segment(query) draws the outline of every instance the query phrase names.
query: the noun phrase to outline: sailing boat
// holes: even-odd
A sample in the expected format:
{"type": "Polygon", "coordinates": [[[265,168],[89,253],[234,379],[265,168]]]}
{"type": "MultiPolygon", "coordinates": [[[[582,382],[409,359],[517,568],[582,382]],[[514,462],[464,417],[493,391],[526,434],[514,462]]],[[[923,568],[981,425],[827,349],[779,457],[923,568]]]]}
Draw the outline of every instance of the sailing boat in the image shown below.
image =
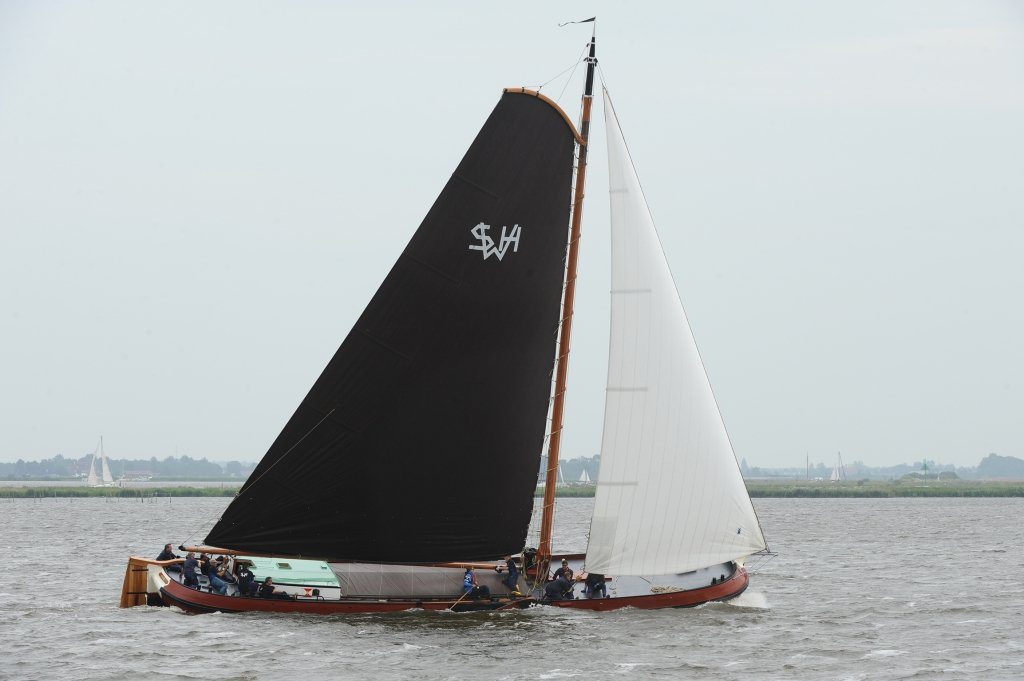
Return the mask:
{"type": "Polygon", "coordinates": [[[88,475],[86,479],[86,484],[91,487],[96,487],[100,486],[100,480],[96,471],[96,452],[94,451],[91,456],[88,475]]]}
{"type": "Polygon", "coordinates": [[[409,609],[498,610],[542,603],[595,610],[689,606],[738,596],[749,584],[744,559],[767,548],[672,279],[607,91],[604,96],[612,211],[612,332],[601,460],[587,553],[567,555],[551,547],[596,62],[591,38],[579,130],[555,101],[526,88],[508,88],[408,245],[330,362],[201,546],[181,548],[224,554],[273,578],[294,600],[256,598],[191,589],[163,562],[130,558],[120,604],[124,607],[158,601],[193,612],[260,610],[318,613],[380,612],[409,609]],[[550,404],[551,419],[539,547],[524,549],[550,404]],[[578,581],[554,600],[546,592],[551,565],[565,559],[576,573],[605,583],[607,597],[589,598],[591,582],[578,581]],[[522,574],[515,585],[501,581],[499,556],[518,556],[522,574]],[[462,590],[466,568],[478,568],[477,578],[492,596],[462,590]],[[316,583],[297,575],[296,568],[328,577],[316,583]]]}
{"type": "Polygon", "coordinates": [[[845,467],[842,461],[841,453],[837,453],[837,460],[830,476],[830,482],[837,482],[846,479],[845,467]]]}
{"type": "Polygon", "coordinates": [[[591,479],[586,469],[583,469],[578,481],[581,484],[587,485],[591,483],[591,479]]]}
{"type": "Polygon", "coordinates": [[[103,439],[101,435],[99,443],[90,460],[90,469],[86,480],[86,484],[92,487],[102,487],[113,486],[114,482],[103,446],[103,439]],[[97,475],[97,470],[96,465],[97,455],[98,453],[101,469],[101,477],[97,475]]]}
{"type": "Polygon", "coordinates": [[[99,446],[103,485],[108,486],[113,485],[114,481],[109,467],[109,463],[103,447],[103,437],[100,435],[100,442],[99,446]]]}

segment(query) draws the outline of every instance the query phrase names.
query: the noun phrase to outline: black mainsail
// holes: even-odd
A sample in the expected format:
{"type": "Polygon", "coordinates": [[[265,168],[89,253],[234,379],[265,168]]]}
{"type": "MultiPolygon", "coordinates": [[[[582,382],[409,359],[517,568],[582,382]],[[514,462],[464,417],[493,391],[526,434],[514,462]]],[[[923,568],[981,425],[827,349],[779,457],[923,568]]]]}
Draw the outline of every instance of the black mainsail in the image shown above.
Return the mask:
{"type": "Polygon", "coordinates": [[[523,549],[531,513],[548,408],[565,263],[576,133],[559,108],[529,92],[505,92],[413,237],[356,324],[239,493],[206,538],[206,543],[242,552],[407,563],[490,559],[523,549]]]}

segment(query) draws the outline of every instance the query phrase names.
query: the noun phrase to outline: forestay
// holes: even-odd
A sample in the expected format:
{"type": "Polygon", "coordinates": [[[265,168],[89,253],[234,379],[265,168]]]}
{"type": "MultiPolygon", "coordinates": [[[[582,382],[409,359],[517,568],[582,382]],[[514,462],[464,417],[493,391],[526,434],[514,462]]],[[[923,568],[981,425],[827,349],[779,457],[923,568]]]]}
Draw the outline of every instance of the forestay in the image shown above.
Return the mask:
{"type": "Polygon", "coordinates": [[[749,555],[765,548],[765,542],[741,476],[736,460],[607,91],[604,95],[611,204],[612,272],[610,351],[604,427],[597,492],[586,560],[587,571],[616,575],[651,575],[684,572],[749,555]]]}

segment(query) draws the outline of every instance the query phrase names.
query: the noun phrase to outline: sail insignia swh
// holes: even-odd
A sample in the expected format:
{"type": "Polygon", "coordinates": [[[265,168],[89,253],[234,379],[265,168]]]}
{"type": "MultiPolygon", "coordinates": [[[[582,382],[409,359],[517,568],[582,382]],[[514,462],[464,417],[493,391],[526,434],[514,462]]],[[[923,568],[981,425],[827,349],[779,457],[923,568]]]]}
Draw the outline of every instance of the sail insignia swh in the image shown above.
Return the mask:
{"type": "Polygon", "coordinates": [[[481,222],[470,230],[472,234],[481,243],[468,245],[468,249],[481,251],[484,260],[495,254],[500,262],[507,252],[511,244],[513,252],[518,252],[519,240],[522,232],[520,225],[515,224],[508,234],[506,226],[502,226],[502,230],[499,245],[495,246],[494,240],[486,233],[491,229],[490,225],[481,222]]]}

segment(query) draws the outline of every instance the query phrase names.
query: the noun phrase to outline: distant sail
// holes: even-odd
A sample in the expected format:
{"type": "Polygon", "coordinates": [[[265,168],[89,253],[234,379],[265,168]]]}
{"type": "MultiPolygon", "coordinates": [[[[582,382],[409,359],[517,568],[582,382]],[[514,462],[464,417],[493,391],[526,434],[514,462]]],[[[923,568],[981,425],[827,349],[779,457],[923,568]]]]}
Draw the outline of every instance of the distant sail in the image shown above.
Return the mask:
{"type": "Polygon", "coordinates": [[[102,473],[102,482],[105,484],[109,484],[113,482],[113,478],[110,471],[107,457],[103,448],[102,436],[100,439],[100,457],[102,473]]]}
{"type": "Polygon", "coordinates": [[[579,478],[579,482],[587,484],[591,483],[591,479],[586,469],[584,468],[579,478]]]}
{"type": "Polygon", "coordinates": [[[618,575],[666,574],[684,572],[747,556],[765,548],[765,543],[649,211],[610,100],[605,91],[605,116],[608,144],[612,239],[611,337],[604,426],[598,483],[586,561],[588,571],[618,575]]]}
{"type": "Polygon", "coordinates": [[[96,455],[94,451],[90,460],[89,469],[89,473],[86,480],[86,484],[92,486],[96,486],[101,483],[96,471],[96,455]]]}
{"type": "MultiPolygon", "coordinates": [[[[522,550],[530,520],[547,415],[564,277],[575,135],[561,112],[535,94],[505,93],[398,260],[313,387],[206,539],[209,544],[250,552],[382,562],[433,562],[495,558],[522,550]]],[[[397,130],[394,138],[379,143],[404,143],[397,130]]]]}
{"type": "Polygon", "coordinates": [[[843,480],[847,478],[845,468],[842,459],[841,452],[837,452],[837,460],[830,477],[830,481],[834,482],[843,480]]]}

